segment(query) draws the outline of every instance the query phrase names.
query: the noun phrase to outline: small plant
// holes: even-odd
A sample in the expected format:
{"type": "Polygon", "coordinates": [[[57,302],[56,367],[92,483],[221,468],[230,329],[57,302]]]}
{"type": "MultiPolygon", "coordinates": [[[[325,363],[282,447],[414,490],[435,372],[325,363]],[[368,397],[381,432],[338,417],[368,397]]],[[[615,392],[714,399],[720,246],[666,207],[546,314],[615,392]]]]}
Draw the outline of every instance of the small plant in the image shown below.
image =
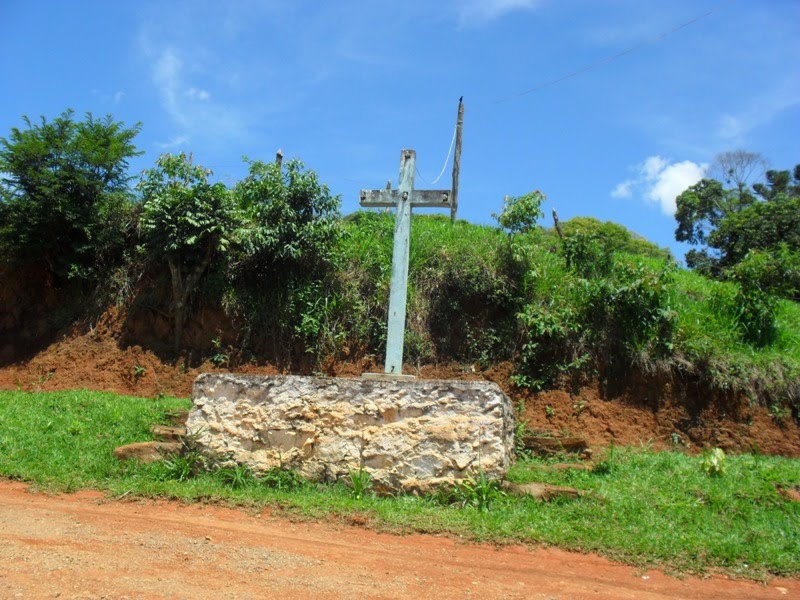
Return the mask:
{"type": "Polygon", "coordinates": [[[200,453],[196,451],[188,451],[182,454],[172,456],[168,458],[160,464],[159,479],[164,480],[187,481],[206,469],[206,461],[204,456],[200,453]]]}
{"type": "Polygon", "coordinates": [[[706,475],[713,477],[719,477],[725,474],[726,468],[725,462],[727,457],[721,448],[714,448],[713,450],[704,453],[701,466],[706,475]]]}
{"type": "Polygon", "coordinates": [[[362,466],[357,470],[349,470],[349,479],[352,490],[352,494],[355,499],[361,499],[368,491],[371,485],[371,476],[362,466]]]}
{"type": "Polygon", "coordinates": [[[455,506],[459,508],[473,507],[483,512],[489,510],[493,502],[507,495],[500,489],[500,483],[487,477],[481,468],[477,478],[469,477],[456,483],[451,487],[442,487],[431,497],[436,504],[455,506]]]}
{"type": "Polygon", "coordinates": [[[769,412],[771,417],[778,425],[783,426],[790,415],[790,411],[786,407],[781,405],[777,403],[774,403],[769,406],[769,412]]]}
{"type": "Polygon", "coordinates": [[[215,366],[220,367],[229,363],[229,355],[223,351],[222,346],[222,340],[218,337],[212,340],[212,344],[214,348],[214,353],[209,359],[215,366]]]}
{"type": "Polygon", "coordinates": [[[290,469],[275,467],[258,476],[258,481],[266,487],[280,491],[297,489],[301,487],[305,484],[305,480],[296,472],[290,469]]]}
{"type": "Polygon", "coordinates": [[[145,375],[147,369],[143,366],[136,363],[133,367],[133,376],[134,382],[138,382],[141,377],[145,375]]]}
{"type": "Polygon", "coordinates": [[[555,409],[550,405],[546,405],[544,411],[545,409],[545,416],[549,419],[553,419],[551,418],[555,417],[556,413],[555,409]]]}
{"type": "Polygon", "coordinates": [[[592,472],[600,475],[606,475],[611,474],[617,470],[618,466],[617,450],[612,440],[605,458],[593,467],[592,472]]]}
{"type": "Polygon", "coordinates": [[[581,414],[586,407],[588,403],[584,400],[578,400],[573,402],[572,409],[573,407],[573,412],[576,416],[581,414]]]}
{"type": "Polygon", "coordinates": [[[224,483],[234,489],[241,489],[253,484],[256,480],[252,469],[246,465],[237,465],[232,467],[222,467],[216,470],[216,474],[224,483]]]}

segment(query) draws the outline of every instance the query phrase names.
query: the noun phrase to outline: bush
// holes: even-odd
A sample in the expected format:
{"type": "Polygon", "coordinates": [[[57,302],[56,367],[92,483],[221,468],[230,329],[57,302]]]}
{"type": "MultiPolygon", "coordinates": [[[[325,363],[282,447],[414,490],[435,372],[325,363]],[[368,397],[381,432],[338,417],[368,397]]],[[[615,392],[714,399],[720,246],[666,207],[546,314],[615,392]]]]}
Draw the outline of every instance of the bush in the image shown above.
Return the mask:
{"type": "Polygon", "coordinates": [[[172,314],[174,322],[174,351],[178,352],[181,344],[183,327],[188,315],[188,302],[199,281],[217,256],[229,250],[239,228],[239,221],[227,189],[220,183],[212,184],[208,181],[211,171],[193,163],[191,156],[182,153],[178,155],[165,154],[159,157],[154,167],[143,172],[138,188],[142,191],[142,209],[139,223],[142,239],[142,246],[152,261],[166,261],[170,271],[172,284],[172,314]]]}
{"type": "Polygon", "coordinates": [[[496,219],[501,228],[510,234],[517,233],[523,233],[535,229],[537,225],[537,220],[543,216],[541,205],[546,196],[537,190],[518,197],[506,197],[503,210],[499,215],[493,215],[496,219]]]}
{"type": "Polygon", "coordinates": [[[42,265],[57,284],[71,278],[99,282],[110,269],[121,262],[125,243],[130,241],[133,222],[127,171],[129,158],[141,154],[131,142],[141,129],[139,124],[127,129],[123,123],[113,121],[110,115],[98,120],[88,113],[82,122],[75,121],[69,109],[50,122],[43,117],[38,124],[23,116],[27,129],[12,128],[9,138],[0,138],[0,170],[5,176],[0,187],[0,255],[18,266],[35,263],[42,265]]]}

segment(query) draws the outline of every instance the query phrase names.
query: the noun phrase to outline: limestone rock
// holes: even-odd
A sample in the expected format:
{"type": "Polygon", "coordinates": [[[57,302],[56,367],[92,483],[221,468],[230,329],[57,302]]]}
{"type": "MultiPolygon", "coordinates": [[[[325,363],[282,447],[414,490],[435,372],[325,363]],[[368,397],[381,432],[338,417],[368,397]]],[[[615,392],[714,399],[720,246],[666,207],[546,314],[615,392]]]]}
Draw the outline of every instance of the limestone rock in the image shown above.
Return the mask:
{"type": "Polygon", "coordinates": [[[113,452],[114,456],[119,460],[126,460],[130,459],[145,463],[150,463],[158,461],[170,454],[175,454],[181,450],[181,443],[177,442],[164,442],[152,441],[150,442],[138,442],[118,447],[113,452]]]}
{"type": "Polygon", "coordinates": [[[157,441],[180,442],[181,439],[186,436],[186,429],[182,426],[175,426],[153,425],[150,430],[157,441]]]}
{"type": "Polygon", "coordinates": [[[520,496],[528,496],[545,501],[549,501],[558,498],[578,498],[585,493],[581,491],[570,487],[557,486],[538,482],[519,484],[507,482],[503,482],[502,488],[510,494],[520,496]]]}
{"type": "Polygon", "coordinates": [[[512,459],[514,427],[512,404],[496,384],[489,382],[446,381],[436,380],[404,381],[286,376],[250,376],[226,374],[202,374],[194,383],[192,408],[187,423],[187,430],[201,447],[228,461],[248,465],[257,473],[276,467],[292,468],[311,480],[334,480],[347,477],[349,472],[363,467],[370,475],[374,486],[381,491],[424,490],[483,472],[490,478],[501,479],[506,472],[512,459]]]}

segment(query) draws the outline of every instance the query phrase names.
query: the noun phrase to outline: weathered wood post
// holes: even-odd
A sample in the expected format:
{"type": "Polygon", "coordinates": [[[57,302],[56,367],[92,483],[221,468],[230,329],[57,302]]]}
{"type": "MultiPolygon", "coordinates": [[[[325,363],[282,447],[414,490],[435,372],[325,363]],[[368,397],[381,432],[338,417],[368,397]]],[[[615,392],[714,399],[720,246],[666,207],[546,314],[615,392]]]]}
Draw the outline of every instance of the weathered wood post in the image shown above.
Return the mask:
{"type": "Polygon", "coordinates": [[[451,222],[455,222],[458,203],[458,191],[462,142],[462,135],[464,111],[463,95],[459,100],[455,142],[455,149],[452,175],[451,198],[452,196],[451,207],[451,222]]]}
{"type": "Polygon", "coordinates": [[[385,368],[385,373],[397,376],[402,375],[402,366],[406,311],[408,268],[410,245],[410,231],[412,207],[433,207],[452,208],[450,190],[414,190],[416,155],[415,150],[405,149],[401,151],[400,172],[398,190],[360,190],[360,204],[364,207],[396,207],[388,322],[385,368]]]}

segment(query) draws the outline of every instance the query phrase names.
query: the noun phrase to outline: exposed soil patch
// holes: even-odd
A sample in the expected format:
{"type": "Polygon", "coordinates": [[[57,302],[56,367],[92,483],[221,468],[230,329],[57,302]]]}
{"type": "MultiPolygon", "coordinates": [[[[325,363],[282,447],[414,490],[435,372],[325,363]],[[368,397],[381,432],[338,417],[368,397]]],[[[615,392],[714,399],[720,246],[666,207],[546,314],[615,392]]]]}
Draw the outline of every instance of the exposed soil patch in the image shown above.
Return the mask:
{"type": "MultiPolygon", "coordinates": [[[[692,451],[716,445],[727,451],[758,452],[800,457],[800,428],[790,419],[777,423],[764,407],[733,399],[726,402],[706,402],[700,390],[691,398],[669,383],[635,382],[610,393],[607,386],[596,383],[569,390],[555,390],[539,393],[516,389],[508,382],[513,367],[506,362],[484,371],[469,365],[423,365],[414,370],[419,377],[431,379],[486,379],[497,382],[522,410],[521,415],[534,432],[579,436],[595,448],[610,444],[627,445],[650,444],[656,449],[681,448],[692,451]]],[[[162,361],[156,354],[139,346],[122,346],[119,342],[123,325],[119,314],[111,308],[87,331],[63,332],[59,339],[34,355],[28,361],[0,367],[0,388],[31,390],[96,389],[146,397],[161,394],[189,397],[194,379],[202,372],[228,370],[227,365],[197,360],[198,366],[190,366],[182,359],[173,364],[162,361]]],[[[326,375],[355,378],[365,371],[380,371],[380,366],[368,358],[357,361],[327,364],[324,368],[326,375]]],[[[236,366],[236,372],[273,375],[283,372],[270,364],[245,364],[236,366]]]]}
{"type": "MultiPolygon", "coordinates": [[[[701,389],[688,396],[685,388],[666,382],[619,382],[611,393],[608,386],[595,383],[568,390],[555,390],[539,393],[516,389],[510,383],[511,365],[504,362],[485,371],[470,365],[425,365],[411,370],[421,378],[485,379],[497,382],[522,410],[521,416],[534,431],[582,437],[595,449],[613,443],[619,445],[652,445],[654,449],[676,448],[696,451],[705,447],[718,446],[727,451],[753,452],[800,457],[800,429],[791,418],[776,422],[765,407],[752,404],[742,398],[711,399],[701,389]]],[[[197,358],[192,362],[181,359],[172,364],[163,361],[152,351],[136,345],[125,346],[120,343],[124,318],[111,308],[92,327],[63,331],[56,341],[32,356],[29,360],[0,367],[0,388],[29,390],[94,389],[146,397],[161,394],[189,397],[194,379],[201,372],[230,370],[227,365],[197,358]]],[[[367,358],[356,361],[326,364],[322,369],[328,376],[355,377],[366,371],[381,371],[374,360],[367,358]]],[[[234,367],[236,372],[255,374],[277,374],[285,371],[271,364],[245,364],[234,367]]]]}
{"type": "Polygon", "coordinates": [[[423,535],[394,536],[347,525],[324,523],[295,523],[266,514],[257,515],[218,507],[160,502],[111,502],[95,491],[55,496],[28,493],[24,484],[0,481],[0,586],[5,597],[114,598],[249,598],[256,597],[307,598],[559,598],[701,599],[793,597],[800,592],[800,580],[773,580],[767,585],[721,577],[675,579],[657,571],[643,571],[613,563],[601,557],[546,548],[532,549],[460,543],[452,539],[423,535]]]}

